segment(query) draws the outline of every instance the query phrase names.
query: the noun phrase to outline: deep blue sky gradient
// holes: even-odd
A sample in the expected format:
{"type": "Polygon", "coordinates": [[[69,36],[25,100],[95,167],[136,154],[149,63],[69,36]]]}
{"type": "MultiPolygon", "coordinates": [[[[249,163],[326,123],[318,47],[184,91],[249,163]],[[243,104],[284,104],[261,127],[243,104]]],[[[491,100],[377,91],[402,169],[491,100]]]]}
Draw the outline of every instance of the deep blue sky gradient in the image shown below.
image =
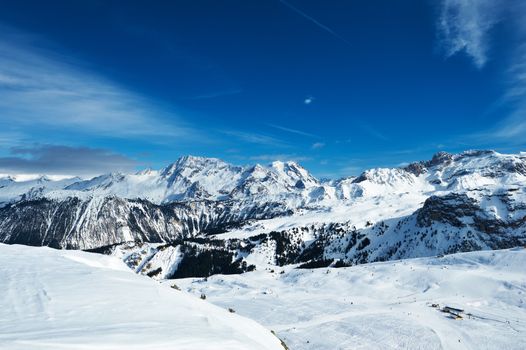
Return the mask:
{"type": "MultiPolygon", "coordinates": [[[[364,168],[379,166],[395,166],[403,162],[428,158],[438,150],[457,151],[473,148],[494,148],[504,151],[518,151],[525,143],[470,136],[493,128],[506,117],[507,106],[499,103],[503,93],[512,42],[506,23],[499,24],[491,31],[496,43],[490,48],[488,64],[478,69],[467,55],[457,54],[447,59],[441,52],[436,27],[440,9],[437,1],[389,1],[289,0],[291,4],[337,33],[343,41],[277,0],[169,1],[19,1],[0,1],[0,24],[13,31],[33,36],[32,43],[67,58],[80,70],[102,77],[158,106],[161,118],[168,123],[184,123],[204,133],[182,139],[175,137],[158,142],[148,137],[114,137],[90,132],[26,127],[22,132],[31,135],[32,144],[57,144],[108,149],[136,160],[143,166],[161,167],[185,154],[219,157],[240,164],[269,161],[273,158],[294,158],[319,176],[355,175],[364,168]],[[312,104],[303,103],[311,96],[312,104]],[[172,121],[171,114],[179,116],[172,121]]],[[[6,156],[11,150],[5,143],[0,150],[6,156]]],[[[16,36],[10,35],[9,40],[16,43],[16,36]]]]}

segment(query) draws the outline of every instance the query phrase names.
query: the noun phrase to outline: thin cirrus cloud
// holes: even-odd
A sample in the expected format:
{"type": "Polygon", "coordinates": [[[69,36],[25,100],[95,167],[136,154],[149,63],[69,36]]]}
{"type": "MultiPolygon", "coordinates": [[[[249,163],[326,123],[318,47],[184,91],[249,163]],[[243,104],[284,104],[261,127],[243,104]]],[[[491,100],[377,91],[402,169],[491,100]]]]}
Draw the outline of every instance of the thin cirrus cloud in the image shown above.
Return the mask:
{"type": "Polygon", "coordinates": [[[291,128],[279,125],[273,124],[267,124],[267,126],[268,126],[275,129],[302,136],[313,138],[320,138],[320,137],[311,133],[310,133],[296,129],[291,128]]]}
{"type": "Polygon", "coordinates": [[[226,135],[231,136],[242,142],[247,143],[254,144],[271,147],[278,147],[280,148],[292,146],[288,143],[274,137],[268,135],[257,133],[243,131],[233,130],[221,130],[220,133],[226,135]]]}
{"type": "Polygon", "coordinates": [[[230,96],[239,94],[243,92],[243,90],[239,88],[235,88],[237,89],[229,89],[220,91],[216,91],[204,94],[192,96],[185,99],[192,100],[198,100],[213,99],[221,97],[230,96]]]}
{"type": "Polygon", "coordinates": [[[370,125],[365,123],[358,123],[358,125],[357,125],[362,131],[375,138],[382,141],[386,141],[389,139],[385,135],[370,125]]]}
{"type": "Polygon", "coordinates": [[[91,176],[103,173],[116,171],[127,172],[133,171],[139,164],[136,160],[113,152],[109,150],[103,149],[84,147],[73,147],[57,145],[40,145],[28,147],[15,147],[10,149],[10,156],[0,157],[0,173],[17,174],[31,174],[70,175],[91,176]]]}
{"type": "Polygon", "coordinates": [[[492,44],[491,31],[498,23],[506,21],[515,32],[514,39],[509,41],[513,48],[510,49],[511,55],[508,68],[503,73],[506,89],[498,103],[503,109],[499,116],[499,120],[491,129],[468,136],[476,142],[487,142],[491,140],[510,145],[523,145],[526,138],[526,78],[526,21],[526,2],[517,0],[443,0],[441,4],[441,12],[437,26],[439,39],[447,57],[463,52],[469,57],[477,68],[481,69],[489,62],[492,44]]]}
{"type": "Polygon", "coordinates": [[[301,10],[297,7],[293,5],[289,2],[284,0],[279,0],[280,2],[294,12],[301,16],[329,34],[338,39],[348,45],[352,45],[351,43],[338,33],[328,26],[322,23],[316,19],[305,12],[301,10]]]}
{"type": "Polygon", "coordinates": [[[503,100],[512,106],[512,110],[502,122],[498,124],[493,132],[493,136],[499,139],[509,141],[507,142],[518,144],[524,144],[526,139],[526,52],[526,44],[524,44],[518,49],[517,58],[513,65],[509,70],[510,81],[508,90],[503,98],[503,100]]]}
{"type": "Polygon", "coordinates": [[[0,111],[4,122],[14,128],[30,131],[35,128],[43,127],[112,137],[175,136],[184,136],[191,129],[174,115],[158,118],[164,113],[143,97],[127,90],[110,81],[90,72],[72,60],[45,49],[31,45],[32,39],[19,34],[5,37],[0,40],[0,111]]]}

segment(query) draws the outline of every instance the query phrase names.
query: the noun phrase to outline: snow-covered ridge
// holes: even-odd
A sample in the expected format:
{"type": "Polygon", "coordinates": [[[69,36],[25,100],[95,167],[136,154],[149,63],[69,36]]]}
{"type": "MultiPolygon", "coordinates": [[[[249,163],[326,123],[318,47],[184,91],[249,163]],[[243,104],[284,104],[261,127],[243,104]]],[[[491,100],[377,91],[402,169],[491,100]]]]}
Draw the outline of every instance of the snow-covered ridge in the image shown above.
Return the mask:
{"type": "Polygon", "coordinates": [[[492,151],[468,151],[454,155],[442,152],[435,155],[432,160],[413,163],[403,168],[380,168],[367,170],[357,177],[322,183],[296,162],[274,162],[266,166],[257,165],[244,167],[231,165],[218,159],[189,156],[182,157],[174,163],[158,171],[148,169],[134,174],[113,173],[101,175],[88,180],[72,178],[55,181],[45,177],[24,181],[5,176],[0,179],[0,203],[41,196],[56,199],[71,197],[87,198],[97,196],[114,196],[131,199],[140,198],[158,204],[176,201],[195,200],[218,200],[285,201],[294,207],[307,204],[338,200],[347,200],[365,196],[374,196],[389,193],[443,191],[463,191],[488,186],[495,187],[522,183],[526,177],[526,157],[522,154],[502,154],[492,151]]]}
{"type": "Polygon", "coordinates": [[[231,165],[215,158],[184,156],[174,163],[158,171],[148,169],[134,174],[113,173],[100,175],[88,180],[82,180],[78,178],[58,181],[43,178],[18,181],[11,177],[0,178],[0,204],[21,199],[30,192],[39,190],[39,195],[55,199],[70,197],[87,198],[97,196],[115,196],[132,199],[138,198],[145,199],[157,204],[188,200],[241,200],[249,198],[264,201],[290,198],[291,202],[296,202],[302,198],[307,197],[309,190],[318,185],[318,180],[299,165],[293,162],[274,162],[266,166],[257,165],[244,167],[231,165]]]}
{"type": "Polygon", "coordinates": [[[0,280],[2,284],[2,297],[0,303],[0,348],[13,350],[32,349],[157,349],[267,349],[284,350],[280,342],[271,332],[252,320],[242,317],[166,285],[161,285],[148,278],[135,274],[116,258],[76,251],[62,251],[41,247],[9,246],[0,244],[0,280]]]}
{"type": "MultiPolygon", "coordinates": [[[[522,154],[502,154],[492,151],[467,151],[456,155],[440,152],[430,160],[415,163],[403,168],[379,168],[367,170],[357,177],[321,182],[295,162],[274,162],[266,166],[257,165],[243,167],[231,165],[218,159],[187,156],[159,171],[148,170],[133,174],[105,174],[86,181],[71,179],[59,181],[21,182],[6,178],[0,187],[0,198],[4,198],[3,207],[0,203],[0,242],[87,249],[131,241],[158,243],[169,243],[197,236],[228,231],[227,236],[245,238],[258,234],[339,223],[360,230],[375,223],[391,220],[397,222],[421,210],[428,199],[434,196],[439,198],[460,194],[465,195],[458,205],[475,201],[477,207],[464,220],[474,220],[461,236],[472,235],[468,231],[480,231],[483,239],[476,242],[475,248],[486,246],[487,225],[496,225],[507,230],[520,242],[523,231],[514,232],[522,225],[522,215],[526,200],[526,156],[522,154]]],[[[419,228],[406,227],[408,234],[422,232],[419,228]]],[[[509,246],[514,242],[507,233],[505,246],[509,246]]],[[[421,221],[436,222],[437,218],[431,217],[421,221]]],[[[439,215],[431,209],[426,215],[439,215]]]]}

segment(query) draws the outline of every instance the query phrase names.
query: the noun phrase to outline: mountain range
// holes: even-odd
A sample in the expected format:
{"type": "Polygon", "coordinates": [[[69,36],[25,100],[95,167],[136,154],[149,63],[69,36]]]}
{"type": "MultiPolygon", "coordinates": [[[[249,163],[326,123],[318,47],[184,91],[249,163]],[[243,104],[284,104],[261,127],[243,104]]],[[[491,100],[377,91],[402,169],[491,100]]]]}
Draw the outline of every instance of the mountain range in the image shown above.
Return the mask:
{"type": "Polygon", "coordinates": [[[209,276],[218,273],[238,273],[255,269],[274,269],[278,266],[295,264],[299,267],[340,266],[414,257],[431,256],[459,252],[524,246],[526,240],[526,153],[503,154],[492,151],[467,151],[459,154],[437,153],[431,160],[412,163],[404,167],[369,169],[358,176],[332,180],[319,180],[295,162],[274,162],[268,165],[235,166],[214,158],[186,156],[159,171],[149,169],[133,174],[110,173],[88,179],[72,178],[55,181],[46,176],[24,181],[12,176],[0,177],[0,242],[59,248],[90,250],[118,256],[137,272],[156,278],[209,276]]]}

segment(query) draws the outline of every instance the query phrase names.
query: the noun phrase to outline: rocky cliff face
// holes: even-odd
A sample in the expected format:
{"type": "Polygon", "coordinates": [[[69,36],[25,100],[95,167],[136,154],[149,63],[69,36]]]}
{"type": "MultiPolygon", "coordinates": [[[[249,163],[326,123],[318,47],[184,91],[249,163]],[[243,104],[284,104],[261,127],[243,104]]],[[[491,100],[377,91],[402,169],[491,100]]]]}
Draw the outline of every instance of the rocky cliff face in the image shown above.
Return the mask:
{"type": "Polygon", "coordinates": [[[248,220],[258,220],[288,214],[287,209],[278,203],[250,204],[244,205],[231,201],[226,202],[196,201],[183,203],[177,202],[162,205],[158,205],[142,199],[125,199],[113,197],[82,199],[72,197],[61,200],[53,200],[45,198],[17,202],[0,209],[0,241],[13,244],[40,245],[70,249],[89,249],[131,241],[144,242],[170,242],[198,235],[222,232],[229,228],[240,225],[248,220]]]}

